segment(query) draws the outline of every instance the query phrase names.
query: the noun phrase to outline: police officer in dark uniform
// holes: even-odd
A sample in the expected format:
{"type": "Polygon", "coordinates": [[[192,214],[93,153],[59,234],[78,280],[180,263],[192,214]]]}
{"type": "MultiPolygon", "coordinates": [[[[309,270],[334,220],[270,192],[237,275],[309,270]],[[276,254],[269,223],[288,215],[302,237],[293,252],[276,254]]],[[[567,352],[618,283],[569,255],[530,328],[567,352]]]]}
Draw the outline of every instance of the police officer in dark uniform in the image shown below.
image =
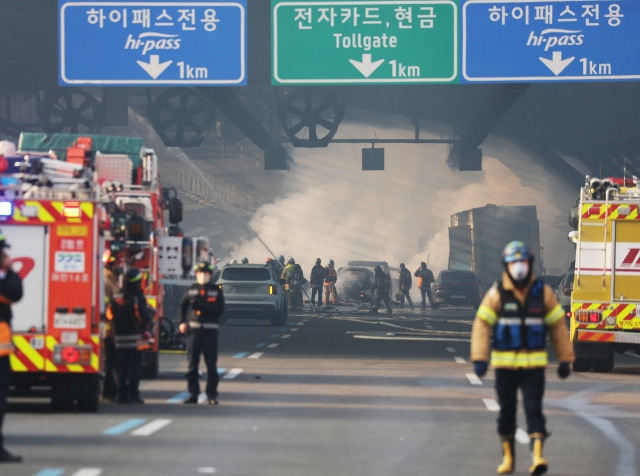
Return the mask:
{"type": "Polygon", "coordinates": [[[191,285],[184,294],[179,307],[179,328],[181,333],[186,334],[186,340],[188,364],[187,380],[189,396],[183,403],[188,404],[197,404],[200,391],[198,369],[201,354],[204,355],[208,376],[206,388],[206,392],[209,404],[218,404],[218,388],[217,357],[219,318],[224,310],[224,300],[222,290],[219,286],[211,282],[213,268],[210,263],[203,261],[195,265],[196,283],[191,285]]]}
{"type": "Polygon", "coordinates": [[[107,319],[112,321],[115,334],[116,362],[119,392],[118,403],[144,403],[139,392],[139,386],[141,370],[141,355],[138,347],[146,345],[143,335],[148,329],[152,316],[141,287],[142,277],[141,271],[136,268],[131,268],[124,274],[124,283],[121,293],[116,295],[109,305],[106,313],[107,319]]]}

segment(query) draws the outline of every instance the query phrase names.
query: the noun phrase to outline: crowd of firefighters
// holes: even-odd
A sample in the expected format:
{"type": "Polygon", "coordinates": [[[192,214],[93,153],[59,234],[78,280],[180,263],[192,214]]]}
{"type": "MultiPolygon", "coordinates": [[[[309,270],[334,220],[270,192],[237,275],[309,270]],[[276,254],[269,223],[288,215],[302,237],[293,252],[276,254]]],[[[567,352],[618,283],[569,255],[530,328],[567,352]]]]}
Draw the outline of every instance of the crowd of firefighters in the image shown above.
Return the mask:
{"type": "MultiPolygon", "coordinates": [[[[285,259],[282,254],[277,259],[267,258],[266,263],[273,271],[275,276],[279,276],[282,280],[287,297],[289,311],[302,311],[304,286],[307,281],[301,267],[292,256],[285,259]]],[[[321,258],[316,258],[315,263],[311,270],[308,282],[311,292],[311,296],[306,295],[312,307],[318,307],[338,304],[339,300],[336,289],[337,273],[333,259],[328,260],[327,266],[323,266],[321,258]]],[[[372,287],[372,306],[371,313],[376,313],[383,301],[388,314],[392,314],[392,307],[390,298],[391,282],[391,276],[383,270],[378,264],[374,269],[374,283],[372,287]]],[[[421,262],[420,267],[412,274],[417,278],[417,285],[422,297],[421,308],[426,310],[427,300],[432,309],[437,309],[438,305],[433,298],[430,285],[435,281],[433,273],[427,266],[426,262],[421,262]]],[[[400,263],[399,280],[399,286],[400,308],[404,308],[405,298],[411,309],[415,309],[409,293],[412,286],[412,276],[404,263],[400,263]]],[[[249,264],[247,257],[241,259],[241,264],[249,264]]],[[[232,260],[229,264],[238,264],[236,260],[232,260]]]]}

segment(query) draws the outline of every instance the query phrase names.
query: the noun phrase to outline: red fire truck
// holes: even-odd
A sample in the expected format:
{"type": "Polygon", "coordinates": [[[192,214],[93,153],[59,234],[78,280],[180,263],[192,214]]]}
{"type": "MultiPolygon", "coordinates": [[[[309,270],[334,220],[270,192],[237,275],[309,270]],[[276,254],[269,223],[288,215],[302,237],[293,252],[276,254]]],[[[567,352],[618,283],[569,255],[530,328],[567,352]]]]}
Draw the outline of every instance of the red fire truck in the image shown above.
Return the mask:
{"type": "Polygon", "coordinates": [[[155,311],[152,332],[143,355],[143,377],[154,378],[158,371],[159,320],[163,317],[163,289],[159,276],[158,240],[178,229],[177,225],[182,219],[182,206],[174,194],[163,192],[159,179],[157,158],[153,150],[145,148],[140,138],[94,135],[22,133],[14,156],[0,158],[0,228],[12,246],[11,255],[24,282],[25,296],[15,307],[13,325],[16,350],[11,359],[15,394],[31,395],[38,387],[50,387],[53,407],[66,408],[76,403],[79,409],[94,410],[98,408],[101,365],[101,316],[104,311],[104,286],[101,257],[107,248],[125,271],[134,265],[144,273],[143,289],[148,302],[155,311]],[[168,229],[164,225],[164,209],[169,209],[169,221],[174,225],[168,229]]]}

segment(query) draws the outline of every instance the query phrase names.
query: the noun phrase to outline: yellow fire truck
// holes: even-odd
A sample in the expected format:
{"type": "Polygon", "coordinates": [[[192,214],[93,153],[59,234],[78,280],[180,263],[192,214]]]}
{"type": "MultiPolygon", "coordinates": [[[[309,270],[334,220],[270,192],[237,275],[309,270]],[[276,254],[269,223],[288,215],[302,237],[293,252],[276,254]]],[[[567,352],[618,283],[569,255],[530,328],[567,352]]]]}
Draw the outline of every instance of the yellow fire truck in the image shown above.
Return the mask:
{"type": "Polygon", "coordinates": [[[614,352],[640,351],[640,189],[636,178],[614,178],[600,179],[587,177],[576,206],[572,209],[570,221],[576,231],[570,233],[569,237],[576,245],[574,284],[571,299],[570,335],[576,354],[575,371],[609,372],[614,366],[614,352]]]}

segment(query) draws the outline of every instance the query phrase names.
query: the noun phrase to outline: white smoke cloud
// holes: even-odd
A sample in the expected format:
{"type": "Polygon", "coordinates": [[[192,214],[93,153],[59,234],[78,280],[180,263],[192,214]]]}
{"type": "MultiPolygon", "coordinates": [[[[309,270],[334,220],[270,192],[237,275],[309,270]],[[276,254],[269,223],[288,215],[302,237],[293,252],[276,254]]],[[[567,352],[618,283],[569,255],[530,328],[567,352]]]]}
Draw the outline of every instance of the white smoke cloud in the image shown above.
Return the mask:
{"type": "MultiPolygon", "coordinates": [[[[448,229],[451,214],[464,210],[487,205],[537,205],[545,263],[554,263],[553,267],[564,269],[571,260],[572,248],[565,238],[569,228],[565,218],[578,193],[548,172],[515,146],[499,140],[487,140],[483,146],[483,172],[460,172],[451,170],[446,163],[449,146],[436,144],[385,144],[385,171],[361,171],[361,150],[367,144],[333,144],[321,149],[294,148],[295,167],[287,173],[288,194],[283,198],[260,207],[249,224],[275,253],[294,257],[307,274],[318,256],[326,263],[331,257],[339,268],[356,259],[387,260],[393,267],[404,261],[411,270],[429,257],[430,266],[435,272],[447,268],[448,254],[448,229]]],[[[380,128],[342,121],[338,137],[363,137],[362,128],[369,138],[413,138],[413,127],[380,128]]],[[[245,240],[237,245],[229,259],[247,256],[251,262],[264,262],[268,253],[257,239],[245,240]]],[[[439,138],[438,132],[422,130],[420,138],[439,138]]],[[[396,119],[392,124],[402,124],[402,119],[396,119]]],[[[512,238],[504,237],[505,244],[512,238]]]]}

